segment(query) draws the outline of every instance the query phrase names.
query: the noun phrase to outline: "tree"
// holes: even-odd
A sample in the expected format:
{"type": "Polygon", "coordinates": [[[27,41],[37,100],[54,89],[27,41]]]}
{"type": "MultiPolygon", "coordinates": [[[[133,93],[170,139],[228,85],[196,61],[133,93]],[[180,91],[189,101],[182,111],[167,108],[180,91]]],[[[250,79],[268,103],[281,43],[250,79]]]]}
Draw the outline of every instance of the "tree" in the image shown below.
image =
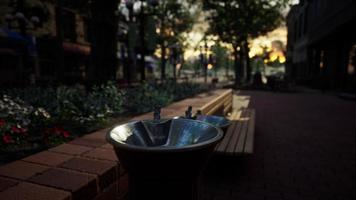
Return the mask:
{"type": "Polygon", "coordinates": [[[205,0],[203,3],[204,8],[207,12],[210,26],[209,33],[216,35],[223,41],[232,45],[235,63],[234,66],[236,79],[235,83],[238,84],[242,79],[243,70],[242,63],[242,59],[245,59],[247,71],[247,81],[251,80],[250,79],[251,68],[248,54],[249,52],[249,45],[248,40],[259,36],[265,34],[279,26],[281,23],[283,18],[281,11],[287,4],[289,0],[232,0],[228,1],[224,0],[205,0]]]}
{"type": "Polygon", "coordinates": [[[215,61],[214,70],[216,74],[219,69],[223,69],[228,70],[229,55],[228,50],[226,47],[221,46],[220,42],[215,45],[211,47],[213,48],[211,48],[215,59],[214,59],[215,61]]]}
{"type": "Polygon", "coordinates": [[[118,62],[117,57],[118,19],[116,13],[118,6],[118,0],[113,0],[105,1],[105,2],[98,0],[92,0],[90,5],[92,17],[92,39],[93,37],[92,46],[92,65],[89,71],[89,76],[91,81],[99,82],[103,82],[115,79],[118,62]]]}
{"type": "Polygon", "coordinates": [[[166,64],[167,48],[175,45],[179,46],[183,46],[184,34],[182,33],[188,32],[192,27],[194,21],[193,17],[192,12],[189,8],[192,2],[171,0],[167,0],[165,1],[160,1],[159,5],[158,5],[156,10],[158,34],[158,43],[161,53],[161,78],[163,81],[166,77],[165,70],[166,64]]]}

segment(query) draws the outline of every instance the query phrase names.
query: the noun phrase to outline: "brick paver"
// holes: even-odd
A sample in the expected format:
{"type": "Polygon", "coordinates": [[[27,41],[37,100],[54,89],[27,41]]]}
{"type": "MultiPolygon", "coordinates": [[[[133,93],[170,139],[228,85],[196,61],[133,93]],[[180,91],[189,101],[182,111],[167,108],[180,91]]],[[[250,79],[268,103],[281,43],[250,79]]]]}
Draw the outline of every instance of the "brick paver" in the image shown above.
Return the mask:
{"type": "Polygon", "coordinates": [[[49,149],[49,151],[60,153],[62,153],[72,155],[80,155],[93,149],[90,147],[78,145],[68,144],[63,144],[56,147],[49,149]]]}
{"type": "Polygon", "coordinates": [[[58,153],[48,151],[44,151],[30,156],[23,159],[24,161],[38,164],[50,166],[57,166],[72,158],[72,156],[58,153]]]}
{"type": "Polygon", "coordinates": [[[104,139],[104,137],[101,141],[101,139],[91,138],[87,138],[81,137],[83,138],[79,138],[74,140],[68,143],[71,144],[80,145],[84,146],[93,147],[93,148],[101,146],[107,143],[104,139]]]}
{"type": "Polygon", "coordinates": [[[19,183],[15,180],[2,177],[0,177],[0,192],[5,190],[11,187],[16,185],[17,184],[19,183]]]}
{"type": "Polygon", "coordinates": [[[251,102],[249,106],[256,109],[255,151],[253,155],[244,157],[228,158],[217,157],[212,160],[203,177],[203,195],[205,200],[232,199],[246,200],[251,199],[258,200],[277,199],[291,200],[298,199],[302,200],[349,199],[356,199],[356,188],[355,184],[356,170],[356,102],[342,100],[334,96],[315,93],[294,93],[290,94],[282,93],[256,92],[243,92],[242,94],[251,96],[251,102]]]}
{"type": "Polygon", "coordinates": [[[47,187],[42,186],[29,183],[21,183],[1,193],[0,194],[0,199],[9,200],[61,200],[70,200],[70,193],[65,191],[47,187]]]}
{"type": "Polygon", "coordinates": [[[26,162],[22,161],[19,160],[2,166],[0,166],[0,176],[3,176],[21,180],[25,180],[35,175],[43,172],[49,169],[48,167],[36,164],[26,162]]]}
{"type": "Polygon", "coordinates": [[[31,178],[30,181],[37,184],[44,185],[51,187],[58,188],[68,191],[72,192],[72,200],[85,200],[93,198],[97,195],[97,185],[96,181],[95,176],[89,175],[90,174],[79,173],[67,170],[57,169],[50,169],[42,174],[31,178]]]}
{"type": "Polygon", "coordinates": [[[107,187],[111,184],[116,180],[117,180],[117,163],[107,161],[107,162],[96,160],[91,160],[79,158],[74,158],[61,165],[60,167],[87,173],[93,174],[98,176],[98,180],[100,188],[101,189],[103,189],[107,187]]]}
{"type": "Polygon", "coordinates": [[[96,159],[102,160],[117,161],[118,161],[117,157],[113,149],[103,148],[97,148],[90,151],[88,152],[83,155],[84,157],[96,159]]]}

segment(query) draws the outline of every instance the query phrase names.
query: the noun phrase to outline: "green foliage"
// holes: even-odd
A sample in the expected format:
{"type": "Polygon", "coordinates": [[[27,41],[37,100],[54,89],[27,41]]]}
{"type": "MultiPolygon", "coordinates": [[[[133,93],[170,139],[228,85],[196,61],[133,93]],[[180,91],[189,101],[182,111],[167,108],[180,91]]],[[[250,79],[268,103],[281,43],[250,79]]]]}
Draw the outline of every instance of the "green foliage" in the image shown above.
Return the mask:
{"type": "Polygon", "coordinates": [[[280,25],[283,19],[281,12],[284,7],[288,4],[288,0],[233,0],[229,1],[221,0],[207,0],[203,2],[204,9],[209,12],[208,19],[210,23],[210,33],[218,36],[223,41],[235,45],[239,45],[246,38],[251,37],[253,38],[265,34],[270,31],[271,31],[280,25]]]}
{"type": "Polygon", "coordinates": [[[125,100],[125,101],[124,105],[123,105],[127,112],[134,113],[141,113],[148,112],[152,110],[153,110],[154,106],[164,106],[170,103],[173,99],[171,95],[166,91],[156,87],[147,83],[145,83],[141,85],[141,86],[126,90],[124,94],[125,100]]]}
{"type": "Polygon", "coordinates": [[[94,86],[88,92],[84,87],[78,86],[65,86],[41,88],[37,87],[33,87],[22,89],[11,89],[0,91],[0,151],[7,151],[10,149],[20,149],[25,146],[29,147],[40,146],[40,147],[60,144],[82,133],[86,133],[106,122],[108,118],[125,112],[131,114],[142,113],[152,111],[155,106],[165,106],[175,101],[191,96],[204,90],[200,85],[191,83],[184,83],[178,84],[173,81],[168,81],[160,85],[151,85],[146,83],[134,88],[118,90],[113,82],[98,86],[94,86]]]}
{"type": "Polygon", "coordinates": [[[213,46],[212,48],[213,54],[215,58],[215,64],[213,69],[216,70],[221,69],[225,69],[229,67],[229,53],[227,48],[226,47],[222,47],[218,42],[218,44],[213,46]]]}
{"type": "Polygon", "coordinates": [[[7,151],[18,148],[23,149],[24,147],[28,148],[32,148],[41,145],[51,145],[55,143],[60,143],[65,141],[70,138],[70,133],[62,128],[61,127],[62,132],[58,134],[50,131],[46,131],[48,127],[51,127],[53,123],[52,119],[50,115],[46,110],[42,108],[38,108],[30,106],[20,99],[11,97],[3,94],[0,100],[0,151],[7,151]]]}
{"type": "MultiPolygon", "coordinates": [[[[179,49],[181,55],[183,54],[181,49],[187,44],[185,43],[187,34],[192,28],[195,20],[194,18],[194,14],[191,8],[194,4],[187,0],[180,1],[170,0],[160,1],[155,11],[157,23],[157,28],[160,30],[157,37],[158,41],[158,46],[161,51],[161,69],[164,70],[166,66],[166,52],[167,48],[175,46],[179,49]]],[[[163,79],[165,78],[165,74],[161,74],[161,78],[163,79]]]]}
{"type": "Polygon", "coordinates": [[[159,43],[166,46],[181,42],[182,42],[182,33],[187,32],[193,27],[194,19],[190,9],[191,4],[188,4],[173,0],[168,0],[166,1],[160,1],[160,2],[155,10],[155,13],[157,17],[158,23],[158,27],[160,31],[158,35],[159,43]]]}
{"type": "Polygon", "coordinates": [[[113,82],[109,82],[108,84],[99,86],[94,86],[90,92],[88,92],[81,86],[65,86],[42,88],[37,87],[22,89],[14,89],[3,91],[3,93],[16,98],[20,98],[29,105],[45,108],[50,114],[56,123],[66,126],[74,131],[78,131],[77,128],[81,131],[87,131],[99,125],[105,121],[105,119],[113,115],[118,115],[121,111],[122,95],[116,87],[113,82]]]}
{"type": "Polygon", "coordinates": [[[155,106],[159,106],[163,107],[175,101],[180,100],[201,92],[205,90],[201,85],[187,82],[188,83],[177,83],[173,81],[167,81],[163,84],[159,85],[153,85],[146,83],[134,88],[128,89],[124,92],[124,101],[123,105],[126,112],[131,113],[142,113],[152,111],[155,106]]]}
{"type": "Polygon", "coordinates": [[[235,82],[237,84],[243,80],[241,66],[245,63],[247,72],[247,80],[249,80],[251,71],[250,62],[248,54],[249,50],[248,40],[270,32],[279,26],[283,20],[282,11],[290,0],[232,0],[228,1],[224,0],[203,0],[203,9],[208,13],[207,16],[210,25],[208,33],[209,34],[218,36],[221,41],[231,44],[233,48],[234,57],[235,77],[236,77],[235,82]],[[241,62],[243,58],[245,62],[241,62]]]}
{"type": "Polygon", "coordinates": [[[201,86],[201,85],[194,83],[186,82],[177,84],[176,82],[172,81],[167,81],[166,83],[158,87],[162,90],[165,91],[172,95],[174,101],[180,100],[201,92],[202,92],[206,89],[201,86]]]}

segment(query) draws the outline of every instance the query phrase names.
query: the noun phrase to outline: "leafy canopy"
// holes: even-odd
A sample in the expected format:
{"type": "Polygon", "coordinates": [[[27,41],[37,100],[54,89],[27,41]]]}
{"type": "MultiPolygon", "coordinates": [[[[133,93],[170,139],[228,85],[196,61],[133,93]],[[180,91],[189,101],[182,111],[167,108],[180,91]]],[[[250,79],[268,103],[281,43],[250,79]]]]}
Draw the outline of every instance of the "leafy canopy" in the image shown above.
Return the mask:
{"type": "Polygon", "coordinates": [[[203,0],[203,8],[207,13],[207,17],[210,26],[209,33],[219,36],[219,37],[223,42],[230,43],[234,46],[238,46],[242,41],[246,41],[248,37],[254,38],[264,34],[276,28],[281,24],[283,18],[281,11],[287,4],[289,0],[203,0]]]}

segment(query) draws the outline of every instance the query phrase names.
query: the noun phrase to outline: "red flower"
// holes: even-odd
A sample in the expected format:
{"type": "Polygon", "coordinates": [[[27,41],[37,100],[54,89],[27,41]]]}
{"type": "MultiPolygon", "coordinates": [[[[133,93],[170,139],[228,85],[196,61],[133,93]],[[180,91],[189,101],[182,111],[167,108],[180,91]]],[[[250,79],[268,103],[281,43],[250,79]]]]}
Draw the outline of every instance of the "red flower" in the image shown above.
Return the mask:
{"type": "Polygon", "coordinates": [[[14,143],[12,142],[14,142],[11,136],[7,134],[4,134],[2,138],[4,144],[14,143]]]}
{"type": "Polygon", "coordinates": [[[54,129],[53,127],[53,131],[56,135],[60,135],[64,130],[63,128],[59,127],[55,127],[54,129]]]}
{"type": "Polygon", "coordinates": [[[68,138],[70,135],[71,134],[67,131],[63,131],[62,134],[64,138],[68,138]]]}
{"type": "Polygon", "coordinates": [[[7,122],[3,119],[0,119],[0,127],[3,127],[6,123],[7,122]]]}
{"type": "Polygon", "coordinates": [[[23,128],[19,128],[16,126],[12,126],[11,129],[12,132],[15,133],[19,133],[23,134],[27,132],[27,129],[23,128]]]}
{"type": "Polygon", "coordinates": [[[18,133],[19,131],[20,130],[16,127],[18,126],[11,126],[11,131],[14,133],[18,133]]]}

